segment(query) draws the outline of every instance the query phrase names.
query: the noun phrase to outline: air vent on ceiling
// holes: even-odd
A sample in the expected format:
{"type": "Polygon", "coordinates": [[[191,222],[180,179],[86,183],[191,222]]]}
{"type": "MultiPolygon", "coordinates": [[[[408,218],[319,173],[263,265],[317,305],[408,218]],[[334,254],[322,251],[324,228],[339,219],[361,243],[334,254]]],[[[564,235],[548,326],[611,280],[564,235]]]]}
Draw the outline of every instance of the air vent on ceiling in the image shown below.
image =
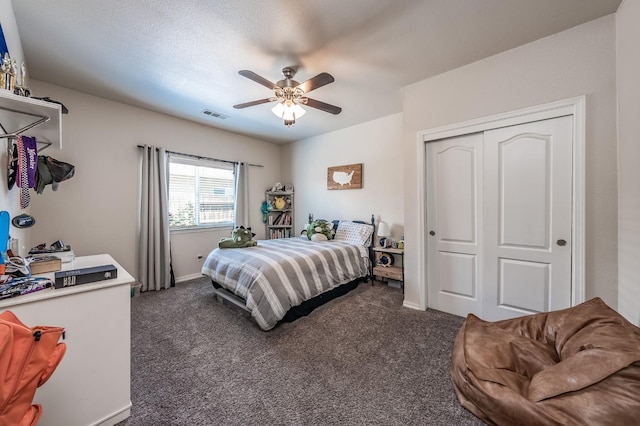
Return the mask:
{"type": "Polygon", "coordinates": [[[222,119],[226,119],[230,117],[227,115],[222,114],[206,109],[205,109],[201,112],[204,114],[215,118],[222,119]]]}

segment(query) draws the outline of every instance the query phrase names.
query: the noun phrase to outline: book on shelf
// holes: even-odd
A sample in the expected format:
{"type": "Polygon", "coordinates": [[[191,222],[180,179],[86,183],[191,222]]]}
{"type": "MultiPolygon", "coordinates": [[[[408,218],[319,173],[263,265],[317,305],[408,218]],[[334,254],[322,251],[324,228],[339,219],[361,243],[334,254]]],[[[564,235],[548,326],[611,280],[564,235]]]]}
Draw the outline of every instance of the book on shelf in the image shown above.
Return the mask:
{"type": "Polygon", "coordinates": [[[290,217],[289,214],[285,213],[283,213],[279,224],[282,225],[288,225],[290,221],[290,217]]]}
{"type": "Polygon", "coordinates": [[[283,225],[290,225],[291,223],[291,216],[287,213],[283,213],[278,216],[274,222],[274,225],[282,226],[283,225]]]}
{"type": "Polygon", "coordinates": [[[270,239],[289,238],[291,237],[291,230],[289,229],[272,229],[270,233],[270,239]]]}

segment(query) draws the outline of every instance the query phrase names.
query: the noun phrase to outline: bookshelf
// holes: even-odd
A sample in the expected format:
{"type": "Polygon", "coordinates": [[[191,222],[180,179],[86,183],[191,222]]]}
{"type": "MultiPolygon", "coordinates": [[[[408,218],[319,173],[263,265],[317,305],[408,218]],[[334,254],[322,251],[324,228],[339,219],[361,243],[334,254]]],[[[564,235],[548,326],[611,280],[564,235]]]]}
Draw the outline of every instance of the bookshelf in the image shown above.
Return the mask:
{"type": "Polygon", "coordinates": [[[285,191],[265,191],[265,199],[270,208],[267,214],[266,231],[266,239],[288,238],[295,236],[294,227],[294,193],[285,191]]]}

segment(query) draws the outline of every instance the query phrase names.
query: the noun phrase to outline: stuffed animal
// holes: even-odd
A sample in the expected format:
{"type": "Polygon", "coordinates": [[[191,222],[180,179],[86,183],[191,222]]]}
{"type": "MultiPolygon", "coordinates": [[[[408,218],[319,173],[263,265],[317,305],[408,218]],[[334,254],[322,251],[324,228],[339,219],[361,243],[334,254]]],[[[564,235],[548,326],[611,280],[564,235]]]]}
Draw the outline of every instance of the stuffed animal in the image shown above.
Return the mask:
{"type": "Polygon", "coordinates": [[[281,210],[285,208],[286,204],[285,198],[283,197],[275,197],[274,200],[274,204],[276,209],[281,210]]]}
{"type": "Polygon", "coordinates": [[[219,248],[235,248],[252,247],[257,245],[257,241],[252,239],[256,234],[251,232],[251,227],[240,226],[235,228],[232,232],[231,237],[227,237],[221,238],[218,244],[219,248]]]}
{"type": "Polygon", "coordinates": [[[268,218],[268,214],[271,209],[271,208],[268,202],[267,201],[263,201],[261,207],[261,211],[263,215],[263,223],[267,223],[268,218]]]}
{"type": "Polygon", "coordinates": [[[332,228],[332,224],[326,221],[322,220],[316,220],[307,226],[306,231],[307,239],[315,241],[328,240],[333,239],[335,232],[332,228]]]}

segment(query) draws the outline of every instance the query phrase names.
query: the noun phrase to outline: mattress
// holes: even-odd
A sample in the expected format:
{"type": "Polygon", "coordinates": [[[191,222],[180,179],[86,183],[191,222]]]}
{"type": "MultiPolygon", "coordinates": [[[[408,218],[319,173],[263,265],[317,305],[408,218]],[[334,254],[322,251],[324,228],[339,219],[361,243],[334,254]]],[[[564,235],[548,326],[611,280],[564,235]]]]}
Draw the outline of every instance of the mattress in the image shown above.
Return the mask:
{"type": "Polygon", "coordinates": [[[297,237],[284,239],[260,240],[256,247],[215,249],[207,256],[202,268],[202,274],[209,276],[211,280],[243,300],[247,309],[261,329],[268,330],[274,327],[285,315],[289,309],[332,289],[360,278],[369,277],[370,265],[369,251],[367,247],[349,242],[332,240],[319,242],[311,241],[306,238],[297,237]]]}

